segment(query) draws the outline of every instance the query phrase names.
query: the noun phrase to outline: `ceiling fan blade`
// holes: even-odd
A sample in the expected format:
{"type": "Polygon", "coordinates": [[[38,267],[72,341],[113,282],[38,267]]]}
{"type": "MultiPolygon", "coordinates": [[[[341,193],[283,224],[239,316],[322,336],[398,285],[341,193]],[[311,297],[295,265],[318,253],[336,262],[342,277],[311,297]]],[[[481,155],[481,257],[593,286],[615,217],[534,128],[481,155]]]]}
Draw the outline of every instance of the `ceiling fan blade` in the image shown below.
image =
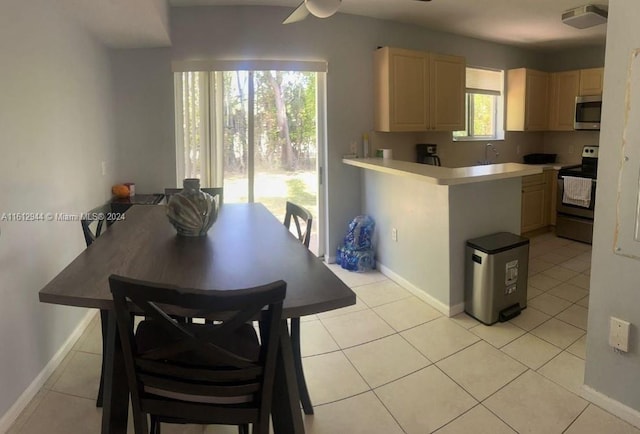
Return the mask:
{"type": "Polygon", "coordinates": [[[283,24],[288,24],[304,20],[309,14],[309,12],[306,6],[304,0],[283,22],[283,24]]]}

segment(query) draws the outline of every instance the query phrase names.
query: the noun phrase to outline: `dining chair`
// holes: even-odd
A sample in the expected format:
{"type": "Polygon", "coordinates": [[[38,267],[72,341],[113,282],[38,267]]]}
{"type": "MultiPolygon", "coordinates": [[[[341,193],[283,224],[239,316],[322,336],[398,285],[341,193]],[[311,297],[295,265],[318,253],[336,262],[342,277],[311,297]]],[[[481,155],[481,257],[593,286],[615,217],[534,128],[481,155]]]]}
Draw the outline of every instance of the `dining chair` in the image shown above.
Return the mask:
{"type": "MultiPolygon", "coordinates": [[[[223,205],[223,187],[212,187],[210,188],[201,188],[200,190],[209,194],[215,197],[217,195],[219,198],[218,205],[223,205]]],[[[176,194],[182,191],[182,188],[165,188],[164,192],[166,203],[168,203],[172,195],[176,194]]]]}
{"type": "MultiPolygon", "coordinates": [[[[112,213],[111,203],[107,203],[91,210],[83,214],[80,221],[87,248],[94,243],[96,239],[115,222],[116,214],[112,213]]],[[[104,385],[105,361],[104,355],[107,354],[105,350],[106,344],[108,313],[106,310],[100,309],[100,316],[103,347],[99,389],[96,401],[96,406],[101,408],[103,403],[104,385]]]]}
{"type": "Polygon", "coordinates": [[[112,274],[109,279],[131,397],[135,433],[160,434],[160,423],[186,424],[191,423],[204,425],[211,424],[238,425],[240,433],[248,433],[248,425],[252,424],[252,434],[268,433],[282,315],[282,307],[286,292],[286,282],[278,281],[253,288],[234,290],[214,290],[188,289],[136,280],[112,274]],[[171,308],[194,313],[191,316],[216,318],[213,324],[180,323],[170,317],[166,310],[171,308]],[[133,314],[143,313],[146,317],[134,331],[133,314]],[[250,321],[257,318],[260,322],[260,341],[250,321]]]}
{"type": "MultiPolygon", "coordinates": [[[[313,409],[304,374],[301,357],[300,332],[300,317],[295,317],[290,320],[291,327],[290,331],[294,364],[297,380],[300,398],[305,414],[313,414],[313,409]]],[[[291,232],[291,225],[293,221],[297,238],[309,249],[310,238],[313,220],[312,215],[307,209],[291,202],[287,201],[284,224],[291,232]]]]}

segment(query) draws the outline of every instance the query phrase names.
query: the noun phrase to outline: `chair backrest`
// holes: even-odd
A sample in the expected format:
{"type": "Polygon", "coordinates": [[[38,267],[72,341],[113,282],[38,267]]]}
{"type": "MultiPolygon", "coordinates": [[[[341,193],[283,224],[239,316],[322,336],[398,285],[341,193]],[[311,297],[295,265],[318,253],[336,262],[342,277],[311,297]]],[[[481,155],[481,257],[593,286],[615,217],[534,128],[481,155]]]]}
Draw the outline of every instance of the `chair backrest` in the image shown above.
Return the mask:
{"type": "MultiPolygon", "coordinates": [[[[215,197],[217,195],[219,198],[218,205],[223,205],[223,187],[212,187],[210,188],[201,188],[200,190],[209,194],[215,197]]],[[[176,194],[182,191],[182,188],[165,188],[165,193],[164,191],[166,203],[168,203],[172,195],[176,194]]]]}
{"type": "Polygon", "coordinates": [[[107,228],[113,224],[116,220],[116,214],[112,212],[111,203],[107,203],[97,207],[83,214],[81,218],[81,224],[86,244],[87,247],[91,245],[103,232],[107,228]],[[106,222],[106,228],[103,226],[106,222]]]}
{"type": "Polygon", "coordinates": [[[291,223],[293,220],[298,239],[308,248],[309,246],[313,219],[311,213],[306,209],[287,200],[286,207],[286,211],[284,225],[289,229],[291,229],[291,223]],[[304,223],[304,229],[302,224],[300,223],[304,223]]]}
{"type": "Polygon", "coordinates": [[[262,426],[268,426],[280,332],[283,302],[286,292],[286,282],[279,281],[253,288],[234,290],[208,290],[186,289],[140,281],[113,275],[109,279],[122,346],[134,410],[168,419],[190,420],[205,423],[235,424],[258,423],[262,426]],[[175,309],[170,314],[188,312],[188,316],[216,319],[213,324],[181,324],[171,318],[165,309],[175,309]],[[247,352],[224,344],[231,342],[240,343],[248,328],[255,340],[256,357],[248,357],[247,352]],[[142,342],[141,326],[148,323],[158,329],[163,338],[154,342],[142,342]],[[252,325],[246,322],[260,317],[261,341],[259,345],[252,325]],[[134,337],[133,314],[142,312],[148,318],[140,324],[134,337]]]}

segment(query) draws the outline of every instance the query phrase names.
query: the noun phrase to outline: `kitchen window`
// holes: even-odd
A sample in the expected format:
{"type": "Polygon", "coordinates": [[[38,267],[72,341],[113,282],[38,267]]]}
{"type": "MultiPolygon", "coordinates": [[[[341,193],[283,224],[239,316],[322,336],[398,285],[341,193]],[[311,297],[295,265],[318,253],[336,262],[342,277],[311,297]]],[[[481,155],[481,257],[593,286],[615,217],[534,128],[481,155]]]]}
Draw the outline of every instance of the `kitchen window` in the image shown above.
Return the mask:
{"type": "Polygon", "coordinates": [[[465,122],[465,131],[453,131],[453,141],[498,140],[504,139],[504,113],[503,90],[504,78],[502,70],[495,70],[467,67],[466,71],[465,122]]]}

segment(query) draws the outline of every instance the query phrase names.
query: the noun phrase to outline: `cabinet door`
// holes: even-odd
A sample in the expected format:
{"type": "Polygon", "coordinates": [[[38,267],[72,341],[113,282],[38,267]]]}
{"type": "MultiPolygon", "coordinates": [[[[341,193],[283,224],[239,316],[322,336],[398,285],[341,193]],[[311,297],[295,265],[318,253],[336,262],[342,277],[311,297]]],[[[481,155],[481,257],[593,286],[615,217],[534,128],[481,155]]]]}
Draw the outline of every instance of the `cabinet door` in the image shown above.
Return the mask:
{"type": "Polygon", "coordinates": [[[575,99],[579,91],[579,82],[580,74],[577,70],[550,74],[549,125],[549,130],[556,131],[574,131],[574,123],[575,99]]]}
{"type": "Polygon", "coordinates": [[[601,95],[603,90],[603,82],[604,68],[593,68],[591,69],[586,69],[580,70],[580,79],[579,94],[580,96],[593,95],[601,95]]]}
{"type": "Polygon", "coordinates": [[[435,54],[430,54],[430,107],[431,115],[430,130],[454,131],[465,130],[465,103],[464,99],[466,76],[465,60],[463,57],[435,54]]]}
{"type": "Polygon", "coordinates": [[[537,184],[539,185],[523,186],[522,191],[521,227],[521,232],[526,232],[541,228],[545,226],[545,191],[544,184],[537,184]]]}
{"type": "Polygon", "coordinates": [[[379,131],[426,131],[428,127],[429,117],[428,86],[429,80],[429,54],[415,51],[385,47],[376,51],[374,55],[375,106],[375,129],[379,131]]]}
{"type": "Polygon", "coordinates": [[[525,130],[531,131],[542,130],[546,130],[548,126],[548,73],[531,70],[527,70],[526,75],[525,106],[525,130]]]}

